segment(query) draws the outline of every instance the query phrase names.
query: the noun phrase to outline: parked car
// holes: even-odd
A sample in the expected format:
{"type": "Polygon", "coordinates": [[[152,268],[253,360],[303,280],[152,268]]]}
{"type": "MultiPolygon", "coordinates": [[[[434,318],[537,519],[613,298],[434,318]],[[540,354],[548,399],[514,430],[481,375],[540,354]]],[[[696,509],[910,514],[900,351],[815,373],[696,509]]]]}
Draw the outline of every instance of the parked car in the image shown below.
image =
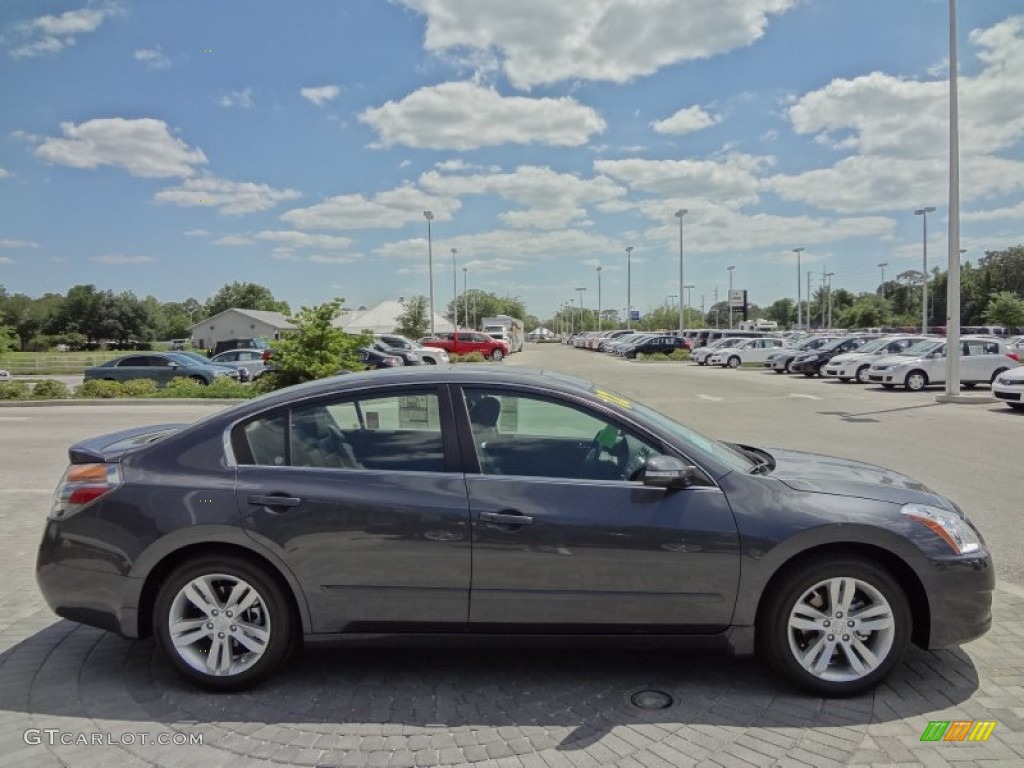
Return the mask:
{"type": "Polygon", "coordinates": [[[250,349],[269,350],[269,344],[265,338],[257,337],[253,338],[238,338],[222,340],[215,343],[212,356],[216,356],[227,351],[237,349],[250,349]]]}
{"type": "Polygon", "coordinates": [[[732,346],[717,347],[706,361],[707,365],[719,365],[725,367],[738,368],[741,364],[756,363],[763,363],[767,356],[776,352],[784,346],[784,341],[780,338],[765,337],[746,340],[732,346]]]}
{"type": "Polygon", "coordinates": [[[405,366],[402,358],[397,354],[393,354],[382,352],[372,347],[364,347],[357,350],[357,357],[367,370],[373,370],[405,366]]]}
{"type": "Polygon", "coordinates": [[[0,369],[0,381],[8,381],[12,380],[12,376],[9,371],[4,369],[0,369]]]}
{"type": "Polygon", "coordinates": [[[84,381],[94,380],[126,381],[134,379],[150,379],[156,381],[158,385],[165,385],[174,378],[188,378],[203,384],[208,385],[220,377],[238,378],[238,373],[228,367],[210,364],[210,361],[201,362],[187,355],[176,353],[147,352],[127,355],[112,359],[94,367],[87,368],[84,372],[84,381]]]}
{"type": "Polygon", "coordinates": [[[991,386],[993,396],[1015,410],[1024,410],[1024,365],[1004,372],[996,377],[991,386]]]}
{"type": "Polygon", "coordinates": [[[778,374],[789,373],[792,362],[801,354],[816,350],[841,337],[830,335],[818,335],[814,336],[807,336],[799,340],[791,347],[784,348],[778,352],[769,355],[764,362],[764,366],[778,374]]]}
{"type": "Polygon", "coordinates": [[[868,373],[871,363],[882,357],[899,353],[926,338],[920,335],[906,335],[902,336],[888,336],[871,340],[853,352],[839,354],[832,358],[825,367],[823,373],[824,377],[834,377],[845,383],[853,379],[861,383],[868,383],[868,373]]]}
{"type": "Polygon", "coordinates": [[[220,691],[245,688],[265,679],[308,640],[415,633],[423,628],[464,638],[478,634],[650,635],[714,642],[744,655],[758,649],[777,672],[819,696],[845,696],[868,691],[895,670],[910,642],[932,649],[968,642],[991,628],[995,568],[981,535],[957,505],[903,474],[852,460],[710,440],[634,401],[575,377],[521,368],[462,366],[445,369],[421,367],[335,377],[292,387],[218,412],[190,425],[143,427],[87,439],[69,447],[70,465],[58,485],[39,544],[35,576],[46,601],[59,616],[137,638],[152,632],[166,661],[192,683],[220,691]]]}
{"type": "Polygon", "coordinates": [[[380,334],[376,338],[389,347],[395,349],[406,349],[416,352],[423,362],[430,365],[447,365],[450,361],[447,351],[442,348],[424,345],[398,334],[380,334]]]}
{"type": "Polygon", "coordinates": [[[816,350],[803,352],[791,362],[789,368],[791,373],[801,373],[808,377],[819,376],[823,377],[825,367],[833,357],[856,350],[878,337],[874,335],[863,335],[855,334],[845,336],[823,345],[816,350]]]}
{"type": "Polygon", "coordinates": [[[265,359],[265,350],[253,349],[235,349],[216,355],[210,359],[211,363],[226,365],[235,368],[240,372],[245,371],[245,378],[241,380],[254,380],[266,372],[268,365],[265,359]]]}
{"type": "Polygon", "coordinates": [[[404,348],[393,348],[380,341],[374,341],[371,348],[386,355],[390,355],[398,357],[402,360],[403,365],[423,365],[424,363],[418,353],[413,350],[404,348]]]}
{"type": "MultiPolygon", "coordinates": [[[[891,389],[899,385],[911,391],[919,391],[930,385],[946,383],[946,342],[943,338],[920,342],[897,355],[883,358],[872,364],[868,373],[869,382],[881,384],[884,388],[891,389]]],[[[972,388],[980,383],[989,384],[1005,371],[1018,366],[1018,361],[1010,357],[1002,340],[988,336],[963,336],[961,340],[961,356],[959,362],[961,384],[966,388],[972,388]]]]}
{"type": "Polygon", "coordinates": [[[706,365],[708,360],[713,354],[721,349],[732,348],[748,340],[753,337],[745,337],[731,336],[718,339],[704,346],[699,346],[691,351],[690,360],[695,362],[701,366],[706,365]]]}
{"type": "Polygon", "coordinates": [[[627,346],[622,351],[623,356],[630,359],[636,358],[640,354],[664,353],[669,354],[675,351],[688,349],[685,340],[671,334],[655,334],[627,346]]]}
{"type": "Polygon", "coordinates": [[[457,332],[439,333],[421,342],[427,345],[443,349],[450,355],[455,354],[464,355],[479,351],[485,358],[498,362],[509,354],[509,345],[504,341],[495,339],[489,335],[474,331],[461,330],[457,332]]]}
{"type": "Polygon", "coordinates": [[[246,382],[251,380],[249,372],[221,362],[215,362],[211,359],[196,352],[190,351],[182,351],[173,353],[178,356],[185,356],[203,365],[208,365],[222,368],[228,371],[228,375],[242,382],[246,382]]]}

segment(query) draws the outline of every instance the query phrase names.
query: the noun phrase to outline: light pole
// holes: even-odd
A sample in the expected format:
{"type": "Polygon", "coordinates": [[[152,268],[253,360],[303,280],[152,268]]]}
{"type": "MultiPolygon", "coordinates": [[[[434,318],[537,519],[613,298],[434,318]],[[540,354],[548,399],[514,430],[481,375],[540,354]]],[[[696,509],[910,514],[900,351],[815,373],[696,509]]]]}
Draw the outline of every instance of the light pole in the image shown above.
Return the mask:
{"type": "Polygon", "coordinates": [[[427,222],[428,228],[428,261],[429,283],[429,307],[431,336],[435,336],[434,307],[433,282],[432,257],[432,245],[431,222],[435,216],[428,210],[422,213],[427,222]]]}
{"type": "Polygon", "coordinates": [[[696,286],[689,284],[683,286],[686,291],[686,301],[683,308],[684,308],[684,314],[687,306],[692,307],[691,294],[691,290],[696,286]]]}
{"type": "Polygon", "coordinates": [[[727,267],[729,274],[729,292],[727,296],[727,304],[729,315],[729,328],[733,329],[733,312],[732,301],[733,279],[733,272],[736,266],[732,265],[727,267]]]}
{"type": "Polygon", "coordinates": [[[679,220],[679,295],[680,299],[679,316],[679,337],[682,338],[685,327],[685,319],[683,301],[683,292],[685,284],[684,277],[683,227],[683,218],[688,213],[688,209],[679,209],[674,214],[679,220]]]}
{"type": "Polygon", "coordinates": [[[881,270],[881,292],[883,299],[885,296],[885,286],[884,288],[885,280],[885,267],[889,264],[885,263],[880,263],[877,265],[881,270]]]}
{"type": "Polygon", "coordinates": [[[929,206],[914,211],[914,214],[922,216],[923,220],[923,270],[922,275],[923,279],[922,286],[922,333],[926,334],[928,330],[927,289],[928,276],[927,269],[927,214],[935,211],[935,207],[929,206]]]}
{"type": "Polygon", "coordinates": [[[585,328],[584,310],[583,297],[583,293],[587,289],[584,287],[577,287],[575,289],[579,295],[580,319],[580,327],[581,333],[585,328]]]}
{"type": "Polygon", "coordinates": [[[469,308],[468,303],[467,280],[468,280],[467,267],[463,267],[462,269],[464,276],[463,305],[464,303],[464,327],[469,328],[469,308]]]}
{"type": "MultiPolygon", "coordinates": [[[[802,324],[802,299],[801,292],[802,288],[801,271],[801,253],[806,249],[803,247],[799,247],[791,250],[797,255],[798,273],[798,279],[797,283],[798,289],[798,295],[797,306],[798,312],[797,323],[798,329],[802,324]]],[[[808,327],[810,324],[808,321],[808,327]]]]}
{"type": "Polygon", "coordinates": [[[834,273],[830,272],[826,274],[828,281],[827,295],[828,299],[828,320],[827,327],[830,331],[832,323],[832,302],[831,279],[834,273]]]}
{"type": "Polygon", "coordinates": [[[456,260],[457,248],[451,248],[453,268],[453,303],[452,307],[453,313],[453,320],[456,330],[458,329],[457,292],[457,273],[456,260]]]}
{"type": "Polygon", "coordinates": [[[627,306],[626,310],[627,320],[627,329],[631,329],[631,253],[634,249],[634,246],[629,246],[625,248],[627,255],[627,306]]]}
{"type": "Polygon", "coordinates": [[[601,277],[602,267],[597,265],[596,270],[597,275],[598,317],[598,329],[599,331],[603,330],[602,313],[601,277]]]}
{"type": "Polygon", "coordinates": [[[573,335],[575,332],[575,300],[570,298],[570,309],[569,313],[570,319],[570,335],[573,335]]]}

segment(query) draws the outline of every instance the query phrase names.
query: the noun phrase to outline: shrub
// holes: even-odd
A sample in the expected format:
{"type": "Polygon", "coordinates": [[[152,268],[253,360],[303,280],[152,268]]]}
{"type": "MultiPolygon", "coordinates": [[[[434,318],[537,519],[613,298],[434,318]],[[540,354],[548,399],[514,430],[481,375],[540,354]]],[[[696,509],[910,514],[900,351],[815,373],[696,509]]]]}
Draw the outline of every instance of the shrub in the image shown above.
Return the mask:
{"type": "Polygon", "coordinates": [[[87,398],[108,399],[124,397],[124,386],[121,382],[93,379],[83,383],[83,384],[75,389],[74,396],[77,398],[87,398]]]}
{"type": "Polygon", "coordinates": [[[156,380],[146,379],[132,379],[123,383],[123,389],[125,397],[143,397],[150,396],[157,392],[158,386],[156,380]]]}
{"type": "Polygon", "coordinates": [[[53,380],[43,380],[35,383],[31,395],[33,399],[66,399],[71,397],[71,392],[69,387],[61,381],[53,380]]]}
{"type": "Polygon", "coordinates": [[[475,363],[487,361],[482,353],[478,351],[474,351],[462,356],[461,357],[460,362],[475,363]]]}
{"type": "Polygon", "coordinates": [[[30,398],[31,394],[31,390],[27,383],[23,382],[0,382],[0,400],[26,400],[30,398]]]}
{"type": "Polygon", "coordinates": [[[250,386],[242,384],[228,377],[221,377],[214,380],[212,384],[206,385],[194,380],[186,378],[176,378],[171,380],[167,386],[151,395],[155,397],[212,399],[223,398],[234,398],[243,399],[251,397],[258,393],[250,386]]]}
{"type": "Polygon", "coordinates": [[[669,359],[679,361],[686,361],[690,359],[690,354],[689,350],[681,349],[676,349],[668,355],[669,359]]]}
{"type": "Polygon", "coordinates": [[[173,379],[164,387],[155,393],[154,396],[172,398],[201,398],[205,397],[205,393],[206,385],[192,379],[183,377],[178,377],[173,379]]]}

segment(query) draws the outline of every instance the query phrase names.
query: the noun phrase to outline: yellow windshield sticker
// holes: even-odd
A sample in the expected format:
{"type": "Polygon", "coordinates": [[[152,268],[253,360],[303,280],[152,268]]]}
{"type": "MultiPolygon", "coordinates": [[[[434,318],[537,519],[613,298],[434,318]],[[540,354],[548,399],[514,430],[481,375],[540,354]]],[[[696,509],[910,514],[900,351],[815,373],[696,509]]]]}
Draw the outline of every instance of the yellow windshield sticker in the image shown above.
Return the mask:
{"type": "Polygon", "coordinates": [[[603,390],[596,390],[595,392],[596,396],[606,401],[627,409],[631,408],[631,402],[622,398],[622,397],[615,395],[603,390]]]}

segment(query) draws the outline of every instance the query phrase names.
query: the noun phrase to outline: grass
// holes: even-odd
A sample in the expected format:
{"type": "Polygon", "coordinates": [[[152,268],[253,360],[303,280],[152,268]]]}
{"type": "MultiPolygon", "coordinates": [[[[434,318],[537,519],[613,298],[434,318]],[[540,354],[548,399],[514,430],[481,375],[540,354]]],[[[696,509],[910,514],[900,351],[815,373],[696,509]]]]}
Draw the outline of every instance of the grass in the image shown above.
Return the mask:
{"type": "MultiPolygon", "coordinates": [[[[29,352],[13,351],[0,355],[0,368],[17,375],[73,375],[83,373],[85,369],[127,354],[131,354],[131,350],[97,350],[93,351],[59,352],[29,352]]],[[[153,351],[169,351],[169,342],[153,342],[153,351]]]]}

